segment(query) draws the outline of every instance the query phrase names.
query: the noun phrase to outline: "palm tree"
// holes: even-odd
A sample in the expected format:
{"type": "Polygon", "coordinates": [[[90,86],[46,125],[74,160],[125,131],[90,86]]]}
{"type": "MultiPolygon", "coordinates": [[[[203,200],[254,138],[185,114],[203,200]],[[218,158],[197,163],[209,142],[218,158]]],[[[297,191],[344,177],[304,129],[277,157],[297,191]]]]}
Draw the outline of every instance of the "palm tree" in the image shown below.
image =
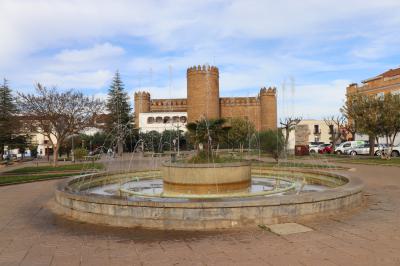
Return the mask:
{"type": "Polygon", "coordinates": [[[198,154],[204,150],[207,156],[211,154],[213,146],[218,146],[220,142],[229,129],[229,127],[225,125],[225,119],[219,118],[221,119],[202,119],[198,121],[194,122],[188,123],[186,127],[187,127],[189,133],[189,137],[192,142],[194,142],[195,147],[197,148],[198,154]]]}

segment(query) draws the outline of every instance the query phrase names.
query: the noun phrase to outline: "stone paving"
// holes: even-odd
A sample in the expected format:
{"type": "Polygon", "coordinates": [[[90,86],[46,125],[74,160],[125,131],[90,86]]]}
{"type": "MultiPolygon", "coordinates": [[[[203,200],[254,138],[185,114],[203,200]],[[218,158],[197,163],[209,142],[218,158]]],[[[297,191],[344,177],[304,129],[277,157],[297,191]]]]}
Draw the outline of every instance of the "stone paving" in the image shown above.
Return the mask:
{"type": "Polygon", "coordinates": [[[338,215],[321,217],[317,219],[297,222],[313,229],[313,231],[281,236],[258,227],[238,230],[211,232],[173,232],[104,227],[70,221],[52,214],[46,207],[47,202],[52,198],[54,185],[60,181],[48,181],[0,187],[0,265],[400,265],[400,167],[385,167],[352,165],[356,170],[346,174],[362,177],[365,183],[365,207],[338,215]]]}

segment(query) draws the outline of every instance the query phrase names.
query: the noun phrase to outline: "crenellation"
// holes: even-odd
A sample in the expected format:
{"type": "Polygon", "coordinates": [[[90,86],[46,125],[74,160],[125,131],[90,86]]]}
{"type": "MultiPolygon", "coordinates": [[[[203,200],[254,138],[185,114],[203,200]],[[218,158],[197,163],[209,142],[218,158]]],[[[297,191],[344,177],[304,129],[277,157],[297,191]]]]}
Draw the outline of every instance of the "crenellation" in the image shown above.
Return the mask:
{"type": "Polygon", "coordinates": [[[239,105],[243,106],[252,105],[258,105],[259,103],[258,99],[255,97],[226,97],[224,98],[220,98],[220,104],[223,105],[239,105]]]}
{"type": "Polygon", "coordinates": [[[206,73],[214,75],[219,75],[219,71],[217,67],[208,65],[200,65],[196,66],[190,67],[187,69],[187,75],[193,75],[199,73],[206,73]]]}

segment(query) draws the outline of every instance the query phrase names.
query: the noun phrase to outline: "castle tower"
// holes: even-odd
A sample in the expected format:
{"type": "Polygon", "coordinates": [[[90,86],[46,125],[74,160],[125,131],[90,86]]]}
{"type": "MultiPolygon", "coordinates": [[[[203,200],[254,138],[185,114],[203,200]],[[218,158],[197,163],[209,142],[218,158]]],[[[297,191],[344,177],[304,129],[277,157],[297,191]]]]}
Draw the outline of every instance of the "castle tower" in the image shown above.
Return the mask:
{"type": "Polygon", "coordinates": [[[260,91],[259,98],[260,96],[260,106],[261,130],[277,129],[277,107],[276,90],[275,86],[274,88],[269,87],[268,89],[264,87],[260,91]]]}
{"type": "Polygon", "coordinates": [[[213,119],[220,118],[219,89],[219,71],[217,67],[213,66],[200,66],[187,68],[187,106],[188,122],[194,122],[202,118],[213,119]]]}
{"type": "Polygon", "coordinates": [[[143,91],[144,92],[139,91],[134,93],[134,99],[135,119],[135,127],[138,128],[139,128],[139,114],[142,113],[146,112],[150,112],[150,93],[143,91]]]}

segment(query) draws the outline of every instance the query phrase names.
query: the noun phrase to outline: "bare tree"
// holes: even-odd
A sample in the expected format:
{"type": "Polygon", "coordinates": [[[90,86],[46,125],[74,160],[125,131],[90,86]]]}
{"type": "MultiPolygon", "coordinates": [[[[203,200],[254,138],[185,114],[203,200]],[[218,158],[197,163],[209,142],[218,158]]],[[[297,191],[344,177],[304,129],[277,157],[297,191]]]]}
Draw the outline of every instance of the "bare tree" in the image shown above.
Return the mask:
{"type": "Polygon", "coordinates": [[[33,128],[48,138],[53,148],[53,165],[56,166],[58,161],[58,154],[59,148],[67,137],[77,133],[88,127],[93,126],[97,115],[103,111],[104,105],[102,101],[84,96],[82,93],[71,90],[64,92],[58,92],[56,87],[49,89],[38,83],[35,87],[37,94],[29,94],[19,93],[19,97],[18,101],[21,111],[25,116],[30,118],[30,123],[33,128]]]}
{"type": "Polygon", "coordinates": [[[357,125],[357,121],[353,120],[355,119],[351,117],[351,113],[354,113],[353,109],[354,107],[349,100],[347,100],[343,107],[340,108],[340,112],[341,112],[343,116],[346,120],[344,124],[344,129],[345,127],[346,131],[352,135],[352,139],[355,140],[357,131],[358,130],[357,125]]]}
{"type": "Polygon", "coordinates": [[[299,124],[302,119],[301,117],[287,117],[283,120],[280,120],[280,124],[285,131],[285,137],[284,146],[286,150],[287,148],[290,132],[294,130],[297,124],[299,124]]]}
{"type": "Polygon", "coordinates": [[[346,120],[344,116],[339,115],[337,116],[332,116],[325,118],[324,119],[325,123],[329,128],[332,144],[332,150],[334,150],[335,146],[339,139],[344,139],[345,137],[343,131],[344,125],[345,127],[345,122],[346,120]]]}

